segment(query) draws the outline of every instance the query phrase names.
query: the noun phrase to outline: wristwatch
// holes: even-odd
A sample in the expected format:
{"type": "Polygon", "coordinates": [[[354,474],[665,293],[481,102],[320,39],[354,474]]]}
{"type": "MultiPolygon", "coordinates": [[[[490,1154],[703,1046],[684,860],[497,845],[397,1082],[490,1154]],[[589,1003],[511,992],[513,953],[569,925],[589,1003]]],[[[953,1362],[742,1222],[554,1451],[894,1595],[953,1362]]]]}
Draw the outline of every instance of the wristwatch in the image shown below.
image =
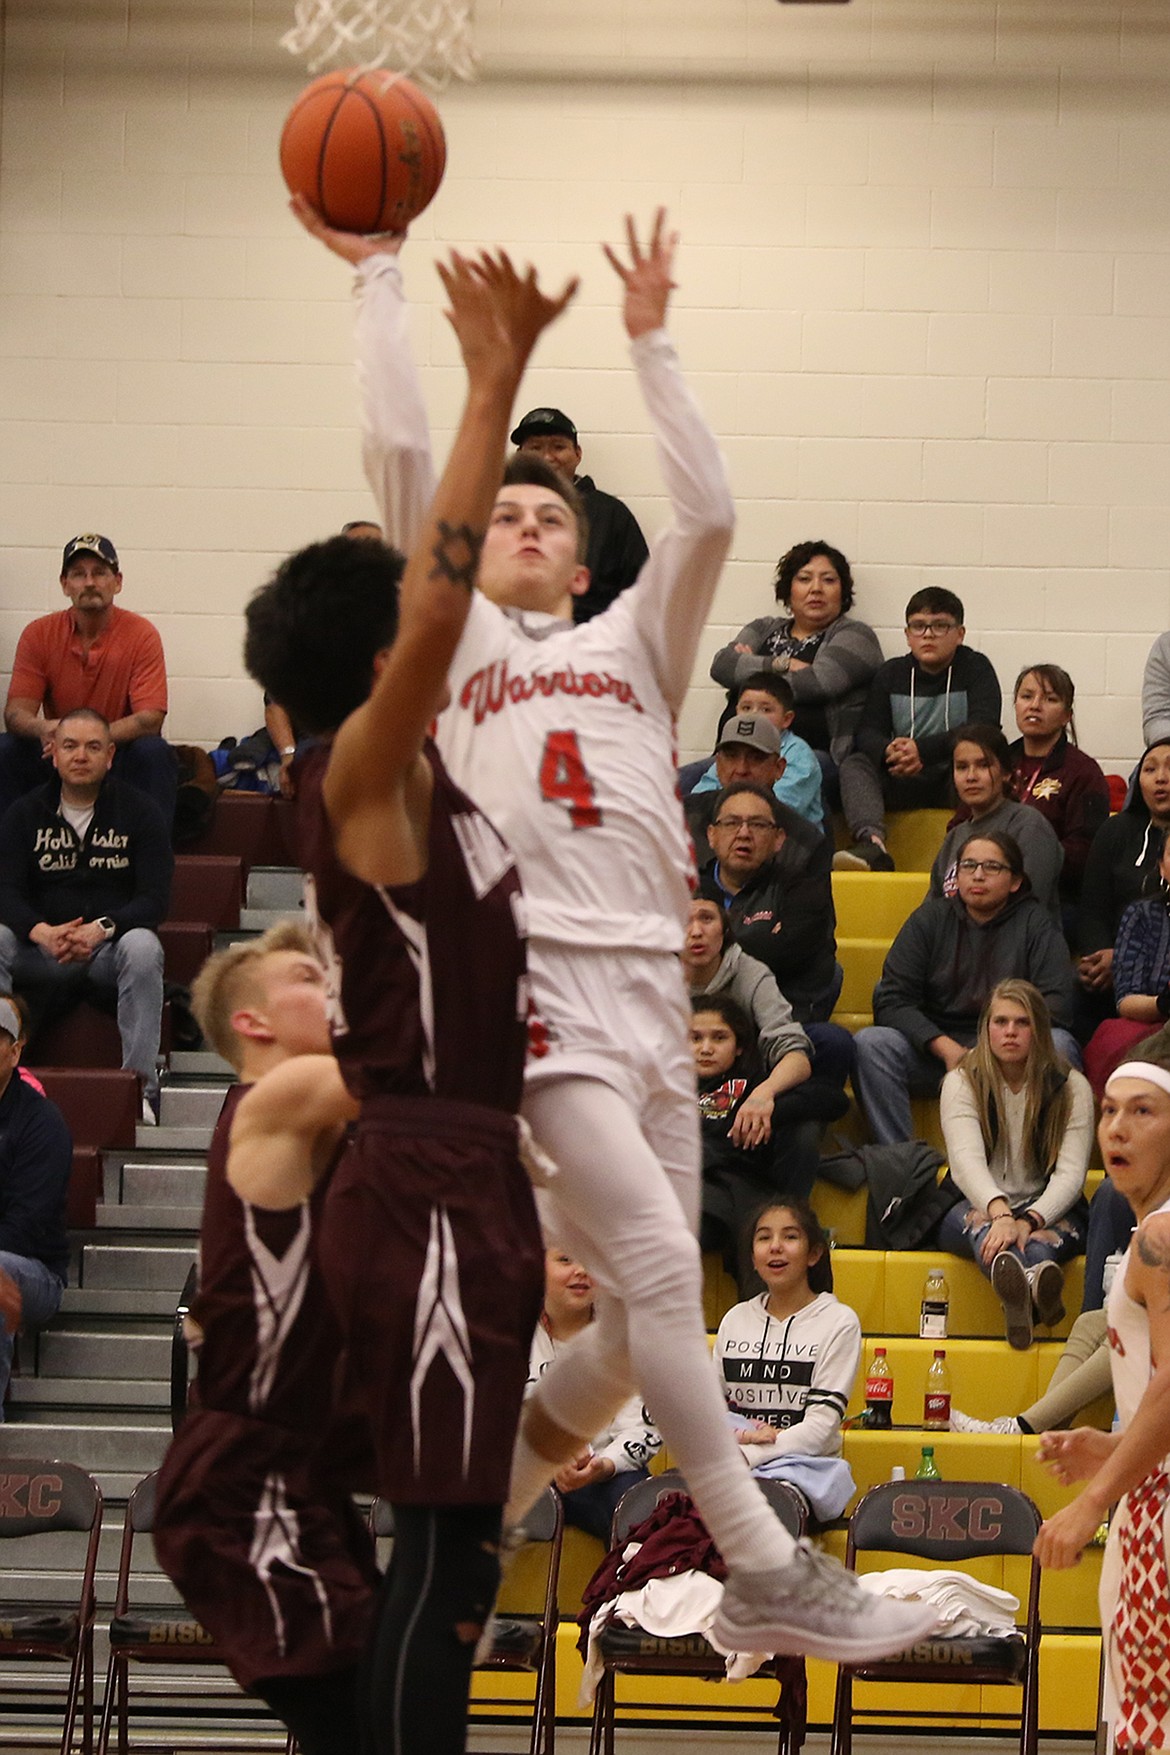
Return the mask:
{"type": "Polygon", "coordinates": [[[116,932],[116,923],[112,918],[107,916],[98,918],[95,923],[101,928],[107,940],[112,939],[116,932]]]}

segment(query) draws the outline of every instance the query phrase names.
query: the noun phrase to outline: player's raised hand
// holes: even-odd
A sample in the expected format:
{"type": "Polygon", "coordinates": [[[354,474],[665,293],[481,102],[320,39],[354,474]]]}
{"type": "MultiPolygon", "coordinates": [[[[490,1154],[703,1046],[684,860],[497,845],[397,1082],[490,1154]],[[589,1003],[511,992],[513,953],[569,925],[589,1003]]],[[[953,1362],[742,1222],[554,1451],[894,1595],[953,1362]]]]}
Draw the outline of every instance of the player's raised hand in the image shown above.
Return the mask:
{"type": "Polygon", "coordinates": [[[519,378],[541,332],[561,315],[577,291],[578,281],[572,278],[558,296],[546,294],[539,285],[535,269],[530,266],[520,275],[505,252],[483,252],[472,261],[453,252],[449,263],[436,264],[450,303],[446,314],[456,332],[469,373],[494,367],[513,379],[519,378]]]}
{"type": "Polygon", "coordinates": [[[627,214],[625,220],[630,265],[625,264],[608,244],[602,245],[605,255],[623,283],[625,290],[623,315],[628,334],[634,339],[664,325],[671,291],[677,283],[672,278],[674,258],[679,239],[678,232],[666,230],[666,210],[660,207],[656,213],[648,246],[644,249],[640,243],[633,217],[627,214]]]}
{"type": "Polygon", "coordinates": [[[397,255],[406,239],[406,231],[365,236],[360,234],[341,231],[329,226],[304,195],[296,194],[289,201],[290,210],[308,233],[322,243],[330,250],[355,266],[370,256],[381,254],[397,255]]]}

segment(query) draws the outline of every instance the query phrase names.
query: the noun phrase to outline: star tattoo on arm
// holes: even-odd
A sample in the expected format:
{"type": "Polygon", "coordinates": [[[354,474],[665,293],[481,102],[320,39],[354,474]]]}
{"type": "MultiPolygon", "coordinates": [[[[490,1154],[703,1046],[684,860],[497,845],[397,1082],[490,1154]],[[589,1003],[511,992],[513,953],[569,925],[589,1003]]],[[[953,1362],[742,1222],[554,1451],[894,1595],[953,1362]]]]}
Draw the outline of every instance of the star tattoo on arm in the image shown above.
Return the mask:
{"type": "Polygon", "coordinates": [[[432,550],[434,564],[430,573],[431,580],[443,580],[462,587],[469,593],[473,590],[484,536],[482,531],[478,531],[465,524],[453,526],[440,519],[437,524],[439,537],[432,550]]]}

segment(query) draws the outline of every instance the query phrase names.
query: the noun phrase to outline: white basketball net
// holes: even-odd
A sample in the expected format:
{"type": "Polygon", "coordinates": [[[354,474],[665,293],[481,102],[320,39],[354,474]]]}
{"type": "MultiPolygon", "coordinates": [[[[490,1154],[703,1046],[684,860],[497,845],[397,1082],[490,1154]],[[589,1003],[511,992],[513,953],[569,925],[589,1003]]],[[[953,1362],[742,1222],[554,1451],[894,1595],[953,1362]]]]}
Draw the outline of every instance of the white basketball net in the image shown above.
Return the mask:
{"type": "Polygon", "coordinates": [[[472,0],[295,0],[295,25],[280,40],[289,53],[306,58],[310,72],[317,73],[334,63],[371,69],[387,66],[441,89],[453,78],[473,80],[477,62],[472,33],[472,0]]]}

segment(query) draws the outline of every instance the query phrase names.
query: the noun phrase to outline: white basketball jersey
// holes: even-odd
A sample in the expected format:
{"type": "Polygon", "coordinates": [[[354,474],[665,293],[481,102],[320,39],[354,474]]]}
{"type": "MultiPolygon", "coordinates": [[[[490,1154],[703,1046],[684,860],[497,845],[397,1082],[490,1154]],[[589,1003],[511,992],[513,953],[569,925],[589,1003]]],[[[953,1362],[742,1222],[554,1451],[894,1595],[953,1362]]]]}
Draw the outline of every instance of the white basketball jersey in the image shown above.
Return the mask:
{"type": "MultiPolygon", "coordinates": [[[[477,594],[449,674],[452,702],[439,721],[437,741],[450,774],[494,823],[515,854],[527,900],[530,940],[594,947],[678,952],[693,873],[690,844],[677,791],[674,728],[732,534],[734,511],[719,450],[679,371],[674,348],[664,331],[636,339],[632,352],[671,499],[673,522],[655,540],[638,581],[600,616],[580,626],[507,613],[477,594]]],[[[405,310],[397,265],[382,256],[359,270],[358,344],[367,473],[384,515],[387,539],[407,549],[429,497],[425,416],[409,356],[405,310]]]]}
{"type": "Polygon", "coordinates": [[[602,615],[579,627],[557,624],[548,637],[534,639],[515,620],[478,596],[450,673],[452,703],[439,721],[438,740],[444,761],[512,847],[529,903],[529,937],[570,944],[678,951],[689,897],[690,845],[676,788],[673,718],[639,638],[625,593],[602,615]]]}

